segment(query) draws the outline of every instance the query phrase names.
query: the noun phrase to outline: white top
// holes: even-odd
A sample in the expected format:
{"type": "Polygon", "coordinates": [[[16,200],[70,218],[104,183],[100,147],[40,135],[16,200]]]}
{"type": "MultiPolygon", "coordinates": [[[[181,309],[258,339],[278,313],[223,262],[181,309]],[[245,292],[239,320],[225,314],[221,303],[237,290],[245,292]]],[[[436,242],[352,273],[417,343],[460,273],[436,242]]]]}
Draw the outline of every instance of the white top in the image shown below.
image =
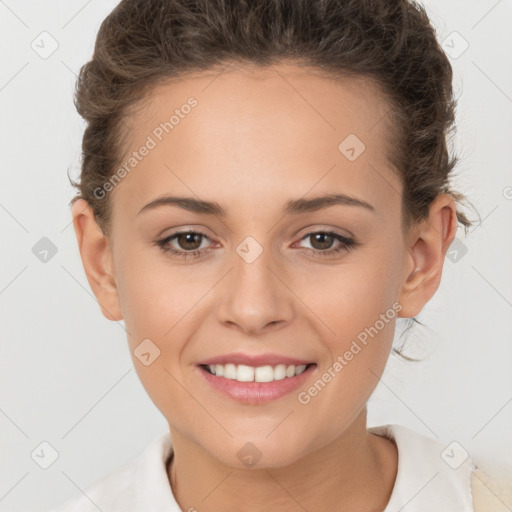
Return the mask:
{"type": "MultiPolygon", "coordinates": [[[[458,443],[452,443],[447,447],[441,442],[422,435],[401,425],[384,425],[367,429],[370,432],[390,438],[396,443],[398,451],[398,469],[394,487],[388,504],[383,512],[474,512],[471,490],[471,473],[476,467],[458,443]]],[[[166,464],[172,453],[171,433],[167,432],[152,441],[139,455],[84,489],[84,493],[70,499],[58,507],[54,512],[149,512],[182,512],[173,495],[166,471],[166,464]]]]}

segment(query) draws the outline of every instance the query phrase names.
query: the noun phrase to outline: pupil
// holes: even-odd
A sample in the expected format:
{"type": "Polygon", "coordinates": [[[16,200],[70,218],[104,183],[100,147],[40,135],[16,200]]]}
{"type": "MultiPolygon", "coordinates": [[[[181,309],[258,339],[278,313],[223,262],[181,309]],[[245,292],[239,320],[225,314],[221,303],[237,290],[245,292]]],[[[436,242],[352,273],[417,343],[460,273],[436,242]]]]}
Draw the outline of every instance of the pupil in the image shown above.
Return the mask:
{"type": "Polygon", "coordinates": [[[330,247],[332,244],[332,235],[331,235],[324,233],[313,234],[313,239],[315,240],[315,244],[320,238],[320,247],[316,247],[318,248],[323,249],[331,248],[330,247]],[[329,243],[325,243],[325,238],[327,238],[329,243]]]}
{"type": "MultiPolygon", "coordinates": [[[[198,237],[202,236],[200,234],[192,233],[187,233],[185,234],[181,234],[179,237],[179,242],[181,246],[185,249],[193,250],[198,248],[194,246],[194,237],[198,237]],[[192,247],[188,246],[189,242],[193,245],[192,247]]],[[[197,240],[196,243],[197,245],[197,240]]]]}

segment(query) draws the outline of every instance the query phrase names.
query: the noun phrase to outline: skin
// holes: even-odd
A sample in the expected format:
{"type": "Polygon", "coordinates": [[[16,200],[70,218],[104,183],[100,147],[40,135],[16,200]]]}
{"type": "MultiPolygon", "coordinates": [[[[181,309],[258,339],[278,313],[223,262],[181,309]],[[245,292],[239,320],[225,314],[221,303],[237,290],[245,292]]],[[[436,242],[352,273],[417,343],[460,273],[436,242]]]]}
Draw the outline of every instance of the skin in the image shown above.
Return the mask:
{"type": "Polygon", "coordinates": [[[297,401],[297,392],[308,388],[348,349],[357,335],[398,302],[402,307],[397,317],[416,316],[439,288],[445,253],[455,236],[457,224],[454,198],[443,193],[431,205],[428,218],[403,233],[401,227],[402,183],[388,163],[388,105],[377,86],[366,79],[331,80],[316,73],[287,63],[263,69],[237,68],[221,74],[201,73],[153,88],[144,107],[127,119],[129,152],[141,146],[154,128],[193,95],[199,103],[113,190],[112,234],[106,238],[97,224],[89,204],[79,199],[72,207],[75,231],[86,275],[104,315],[111,320],[124,319],[134,365],[144,387],[169,424],[175,454],[167,471],[174,495],[183,510],[225,511],[382,510],[389,500],[397,472],[397,451],[394,442],[366,431],[366,404],[378,382],[391,350],[396,316],[305,406],[297,401]],[[274,352],[317,362],[317,368],[303,388],[264,405],[242,404],[217,392],[199,378],[196,364],[202,359],[234,351],[256,354],[274,352]],[[371,203],[375,212],[357,206],[337,205],[314,212],[284,216],[283,209],[288,200],[322,195],[341,192],[371,203]],[[227,216],[194,213],[170,204],[137,214],[149,202],[166,194],[215,201],[227,210],[227,216]],[[177,250],[207,249],[199,258],[184,260],[164,252],[155,243],[183,228],[204,233],[207,237],[169,242],[177,250]],[[342,245],[335,238],[322,244],[306,233],[332,231],[359,241],[356,247],[327,257],[320,252],[342,245]],[[353,163],[338,150],[338,145],[353,132],[367,147],[353,163]],[[160,349],[160,356],[146,367],[132,353],[146,337],[160,349]],[[235,250],[248,235],[254,238],[264,250],[256,260],[248,264],[235,250]],[[236,454],[249,441],[263,454],[255,466],[246,467],[236,454]]]}

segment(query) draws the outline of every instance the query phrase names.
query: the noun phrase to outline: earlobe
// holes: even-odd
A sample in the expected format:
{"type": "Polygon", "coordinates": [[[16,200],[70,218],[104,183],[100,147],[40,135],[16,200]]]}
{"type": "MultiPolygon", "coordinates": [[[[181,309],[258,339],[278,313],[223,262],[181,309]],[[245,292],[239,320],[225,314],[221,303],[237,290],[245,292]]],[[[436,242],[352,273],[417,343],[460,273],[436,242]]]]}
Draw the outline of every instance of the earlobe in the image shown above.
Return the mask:
{"type": "Polygon", "coordinates": [[[446,194],[441,194],[434,200],[429,209],[429,216],[411,230],[411,236],[408,242],[407,267],[399,299],[402,306],[399,317],[411,318],[419,314],[425,305],[433,296],[437,290],[441,281],[445,255],[456,234],[457,222],[455,202],[451,196],[446,194]]]}
{"type": "Polygon", "coordinates": [[[81,258],[86,276],[103,314],[107,319],[115,321],[121,320],[122,316],[112,260],[112,256],[109,241],[96,222],[92,208],[85,200],[79,199],[74,202],[72,209],[73,223],[81,258]]]}

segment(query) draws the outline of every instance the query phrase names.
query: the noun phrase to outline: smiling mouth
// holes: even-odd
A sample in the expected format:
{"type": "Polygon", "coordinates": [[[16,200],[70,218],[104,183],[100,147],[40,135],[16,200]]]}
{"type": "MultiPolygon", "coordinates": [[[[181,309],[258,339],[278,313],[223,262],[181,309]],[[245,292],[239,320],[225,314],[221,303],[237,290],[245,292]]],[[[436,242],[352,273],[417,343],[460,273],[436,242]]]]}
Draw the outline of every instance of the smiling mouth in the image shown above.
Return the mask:
{"type": "Polygon", "coordinates": [[[301,375],[309,368],[316,365],[316,363],[311,363],[304,365],[288,365],[282,364],[257,366],[257,367],[240,364],[227,363],[229,364],[214,364],[210,365],[202,364],[199,365],[204,371],[213,376],[245,383],[255,382],[256,383],[265,383],[289,379],[301,375]]]}

